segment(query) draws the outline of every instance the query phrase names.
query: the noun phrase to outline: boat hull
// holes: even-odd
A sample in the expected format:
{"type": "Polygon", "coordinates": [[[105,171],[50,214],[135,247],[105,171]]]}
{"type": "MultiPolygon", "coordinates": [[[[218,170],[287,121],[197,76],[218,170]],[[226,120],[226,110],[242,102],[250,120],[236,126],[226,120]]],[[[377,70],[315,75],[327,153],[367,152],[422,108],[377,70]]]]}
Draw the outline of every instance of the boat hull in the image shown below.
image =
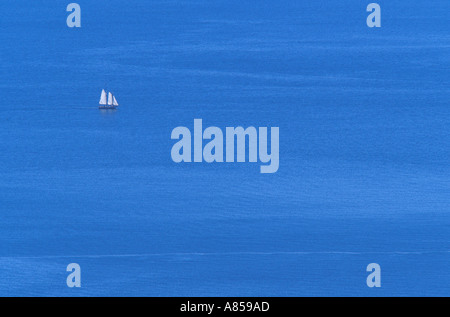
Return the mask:
{"type": "Polygon", "coordinates": [[[99,109],[108,110],[116,110],[117,108],[117,106],[99,106],[99,109]]]}

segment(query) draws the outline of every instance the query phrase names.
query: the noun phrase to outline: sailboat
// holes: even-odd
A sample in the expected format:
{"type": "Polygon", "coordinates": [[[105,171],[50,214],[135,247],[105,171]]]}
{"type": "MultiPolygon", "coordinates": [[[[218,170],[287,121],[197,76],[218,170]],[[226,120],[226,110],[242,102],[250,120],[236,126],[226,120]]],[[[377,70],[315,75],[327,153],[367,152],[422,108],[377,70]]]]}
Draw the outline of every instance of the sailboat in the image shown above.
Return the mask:
{"type": "Polygon", "coordinates": [[[119,105],[114,95],[110,92],[107,94],[105,90],[103,89],[101,93],[101,96],[99,104],[100,104],[99,109],[116,109],[119,105]]]}

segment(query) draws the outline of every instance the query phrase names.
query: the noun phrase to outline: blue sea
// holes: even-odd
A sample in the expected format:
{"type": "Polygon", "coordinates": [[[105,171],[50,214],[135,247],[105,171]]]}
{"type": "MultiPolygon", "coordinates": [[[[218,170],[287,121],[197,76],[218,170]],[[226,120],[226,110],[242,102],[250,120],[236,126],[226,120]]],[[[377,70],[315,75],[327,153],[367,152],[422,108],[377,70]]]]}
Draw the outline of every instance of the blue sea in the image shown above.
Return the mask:
{"type": "Polygon", "coordinates": [[[18,0],[0,2],[0,296],[450,296],[450,35],[449,0],[381,1],[382,28],[367,28],[367,1],[244,0],[164,1],[77,0],[81,8],[81,29],[66,26],[68,0],[18,0]],[[280,168],[275,174],[260,174],[260,163],[174,163],[171,158],[171,131],[178,126],[193,128],[195,118],[203,119],[203,127],[280,127],[280,168]],[[101,89],[113,91],[121,107],[113,113],[98,110],[101,89]],[[381,289],[366,286],[368,263],[378,263],[381,268],[381,289]],[[68,263],[78,263],[81,268],[81,288],[66,287],[68,263]]]}

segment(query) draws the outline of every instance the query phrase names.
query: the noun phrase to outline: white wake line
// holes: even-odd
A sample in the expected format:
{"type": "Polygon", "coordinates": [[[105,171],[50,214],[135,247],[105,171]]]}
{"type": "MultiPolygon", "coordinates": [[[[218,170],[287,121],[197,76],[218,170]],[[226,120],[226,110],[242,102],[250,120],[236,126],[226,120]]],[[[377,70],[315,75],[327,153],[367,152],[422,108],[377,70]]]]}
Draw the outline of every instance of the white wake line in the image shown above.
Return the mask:
{"type": "Polygon", "coordinates": [[[398,251],[374,252],[330,251],[309,252],[307,251],[294,251],[290,252],[217,252],[197,252],[175,253],[157,253],[135,254],[122,254],[88,255],[59,255],[37,256],[14,256],[10,257],[6,256],[0,256],[0,259],[55,259],[78,258],[123,258],[165,256],[221,256],[244,255],[259,255],[263,256],[270,255],[345,255],[417,255],[440,254],[450,254],[450,251],[398,251]]]}

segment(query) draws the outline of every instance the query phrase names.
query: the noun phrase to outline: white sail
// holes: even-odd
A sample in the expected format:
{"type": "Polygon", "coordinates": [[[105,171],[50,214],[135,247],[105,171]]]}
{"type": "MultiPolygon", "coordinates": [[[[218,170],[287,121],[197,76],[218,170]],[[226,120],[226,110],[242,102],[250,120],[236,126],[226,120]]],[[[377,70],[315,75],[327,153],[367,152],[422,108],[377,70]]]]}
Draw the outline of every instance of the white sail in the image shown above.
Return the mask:
{"type": "Polygon", "coordinates": [[[110,105],[110,107],[113,103],[113,96],[111,92],[109,92],[108,95],[108,105],[110,105]]]}
{"type": "Polygon", "coordinates": [[[101,97],[99,104],[102,105],[106,105],[107,101],[107,98],[105,90],[102,90],[101,97]]]}
{"type": "Polygon", "coordinates": [[[119,106],[119,105],[114,95],[113,98],[113,105],[115,106],[119,106]]]}

